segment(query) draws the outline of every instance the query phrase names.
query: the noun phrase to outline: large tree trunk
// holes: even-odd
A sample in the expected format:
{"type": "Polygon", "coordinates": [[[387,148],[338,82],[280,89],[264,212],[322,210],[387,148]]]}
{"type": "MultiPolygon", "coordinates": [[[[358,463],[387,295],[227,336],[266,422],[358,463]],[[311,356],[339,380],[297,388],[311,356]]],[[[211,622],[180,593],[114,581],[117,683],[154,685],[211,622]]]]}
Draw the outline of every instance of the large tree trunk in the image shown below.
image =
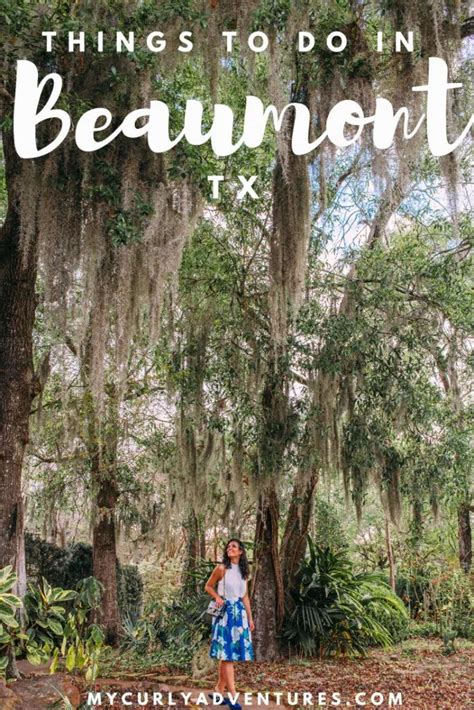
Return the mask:
{"type": "Polygon", "coordinates": [[[28,439],[28,422],[32,400],[36,393],[36,380],[34,374],[32,351],[32,336],[36,304],[35,288],[37,268],[36,229],[27,255],[23,257],[20,247],[21,225],[15,181],[19,173],[18,161],[9,137],[4,134],[4,150],[9,202],[7,215],[3,226],[0,231],[0,567],[12,565],[22,580],[24,576],[18,565],[22,561],[23,507],[21,486],[23,457],[28,439]]]}
{"type": "Polygon", "coordinates": [[[184,590],[191,592],[196,592],[201,588],[201,584],[196,575],[199,566],[199,562],[205,557],[205,532],[202,519],[202,516],[198,516],[193,509],[184,525],[186,536],[186,553],[185,564],[183,570],[183,574],[184,590]]]}
{"type": "Polygon", "coordinates": [[[120,625],[120,620],[117,597],[117,564],[116,545],[115,512],[118,494],[114,478],[106,476],[103,470],[96,473],[97,486],[96,493],[97,515],[93,528],[93,574],[102,584],[104,588],[101,604],[97,619],[104,629],[106,636],[106,642],[113,645],[117,642],[120,625]]]}
{"type": "Polygon", "coordinates": [[[113,645],[118,641],[120,622],[117,594],[117,553],[115,517],[119,493],[116,476],[118,439],[118,424],[119,414],[116,388],[110,384],[105,395],[107,402],[101,409],[90,389],[91,358],[90,337],[82,354],[81,377],[85,389],[84,400],[87,428],[86,432],[90,466],[91,483],[94,509],[92,538],[93,574],[103,585],[103,592],[100,608],[96,615],[97,622],[103,626],[107,643],[113,645]]]}
{"type": "Polygon", "coordinates": [[[280,553],[282,568],[282,577],[286,597],[288,598],[288,593],[294,586],[296,574],[305,554],[307,541],[307,536],[313,508],[315,490],[318,476],[315,471],[309,478],[296,481],[293,487],[285,528],[281,545],[280,553]]]}
{"type": "Polygon", "coordinates": [[[282,576],[278,546],[279,503],[273,480],[267,489],[259,496],[257,514],[254,561],[254,575],[251,599],[256,628],[253,637],[256,659],[260,661],[268,661],[276,659],[280,654],[279,649],[278,634],[283,620],[284,606],[282,576]]]}
{"type": "Polygon", "coordinates": [[[458,530],[459,552],[459,560],[461,568],[467,575],[470,571],[472,560],[472,534],[470,518],[470,504],[465,503],[458,506],[458,530]]]}
{"type": "Polygon", "coordinates": [[[284,613],[284,596],[281,565],[279,554],[279,502],[276,484],[278,472],[282,470],[286,448],[291,437],[291,429],[287,371],[283,345],[278,345],[279,351],[269,363],[262,395],[261,425],[258,452],[258,473],[260,477],[256,524],[254,561],[255,569],[252,587],[252,600],[255,616],[256,631],[253,635],[257,661],[273,660],[279,656],[279,648],[278,635],[282,625],[284,613]]]}

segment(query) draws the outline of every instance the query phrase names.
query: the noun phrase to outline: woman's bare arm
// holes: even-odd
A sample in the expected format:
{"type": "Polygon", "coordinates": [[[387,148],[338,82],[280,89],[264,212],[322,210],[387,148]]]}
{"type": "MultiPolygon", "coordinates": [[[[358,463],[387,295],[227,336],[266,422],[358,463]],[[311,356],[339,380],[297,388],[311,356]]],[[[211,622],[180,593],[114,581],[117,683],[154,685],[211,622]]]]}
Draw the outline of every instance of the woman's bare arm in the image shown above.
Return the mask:
{"type": "Polygon", "coordinates": [[[219,607],[220,606],[224,605],[224,601],[215,590],[214,588],[218,582],[218,581],[222,579],[225,573],[225,569],[223,563],[215,567],[204,588],[207,593],[214,598],[219,607]]]}
{"type": "Polygon", "coordinates": [[[247,588],[248,587],[247,580],[246,581],[246,589],[245,594],[242,599],[242,601],[245,607],[247,614],[249,625],[250,631],[254,632],[255,628],[255,624],[254,623],[250,605],[250,601],[247,588]]]}

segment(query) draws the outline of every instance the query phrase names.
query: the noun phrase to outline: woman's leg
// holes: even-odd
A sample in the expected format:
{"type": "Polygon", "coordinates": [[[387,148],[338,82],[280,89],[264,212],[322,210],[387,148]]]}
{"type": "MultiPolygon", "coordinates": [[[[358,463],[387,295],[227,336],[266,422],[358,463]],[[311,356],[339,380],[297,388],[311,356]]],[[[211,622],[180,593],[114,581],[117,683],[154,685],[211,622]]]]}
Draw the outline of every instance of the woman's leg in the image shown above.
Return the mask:
{"type": "Polygon", "coordinates": [[[234,671],[234,665],[232,661],[222,661],[222,670],[223,680],[230,694],[236,694],[235,686],[234,671]]]}
{"type": "Polygon", "coordinates": [[[215,690],[222,694],[223,694],[226,688],[226,684],[223,672],[223,661],[219,661],[218,668],[218,679],[217,684],[215,688],[215,690]]]}

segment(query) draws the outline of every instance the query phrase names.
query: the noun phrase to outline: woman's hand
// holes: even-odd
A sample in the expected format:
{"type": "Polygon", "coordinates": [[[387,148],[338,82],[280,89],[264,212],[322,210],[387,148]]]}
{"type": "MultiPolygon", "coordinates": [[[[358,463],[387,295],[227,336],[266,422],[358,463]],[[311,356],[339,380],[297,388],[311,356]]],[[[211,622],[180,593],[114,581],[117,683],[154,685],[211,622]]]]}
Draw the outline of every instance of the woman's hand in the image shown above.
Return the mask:
{"type": "Polygon", "coordinates": [[[205,590],[208,594],[214,598],[219,607],[223,605],[224,601],[216,592],[214,588],[217,584],[223,577],[225,573],[225,569],[222,564],[215,567],[205,586],[205,590]]]}
{"type": "Polygon", "coordinates": [[[249,595],[248,597],[247,585],[245,594],[242,599],[243,603],[245,607],[246,613],[248,620],[248,625],[251,632],[255,631],[255,626],[250,606],[249,595]]]}

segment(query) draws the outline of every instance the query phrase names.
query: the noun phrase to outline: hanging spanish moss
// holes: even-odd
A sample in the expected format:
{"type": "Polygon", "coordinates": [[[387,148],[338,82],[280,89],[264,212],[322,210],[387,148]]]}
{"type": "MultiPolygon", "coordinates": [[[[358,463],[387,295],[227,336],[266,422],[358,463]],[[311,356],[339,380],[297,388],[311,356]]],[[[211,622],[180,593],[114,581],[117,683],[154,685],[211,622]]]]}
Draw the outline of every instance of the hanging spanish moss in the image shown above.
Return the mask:
{"type": "MultiPolygon", "coordinates": [[[[156,340],[166,284],[178,269],[183,248],[203,206],[191,178],[177,178],[175,158],[153,155],[145,141],[118,139],[94,157],[76,150],[71,140],[41,161],[23,161],[17,197],[22,215],[21,238],[24,258],[38,246],[44,297],[58,329],[78,353],[87,353],[91,390],[97,402],[101,402],[108,373],[119,374],[123,386],[132,337],[146,326],[152,342],[156,340]]],[[[447,60],[451,77],[456,75],[455,57],[460,44],[459,19],[461,3],[450,0],[406,3],[396,0],[385,3],[387,32],[408,27],[415,29],[417,52],[374,54],[368,17],[361,3],[338,3],[333,18],[324,13],[324,3],[278,3],[278,23],[267,29],[270,41],[266,91],[279,109],[291,98],[307,103],[316,118],[312,130],[320,133],[333,104],[348,97],[359,102],[366,115],[373,112],[376,91],[418,116],[423,96],[410,88],[426,81],[427,57],[434,54],[447,60]],[[335,55],[319,43],[311,53],[298,57],[290,46],[299,28],[308,27],[317,36],[325,36],[328,25],[341,27],[348,39],[347,52],[335,55]]],[[[277,474],[292,436],[294,414],[290,401],[287,343],[302,297],[311,227],[311,188],[307,158],[294,155],[290,149],[291,113],[287,115],[276,141],[277,149],[272,192],[272,220],[269,264],[270,286],[270,357],[256,356],[250,389],[261,404],[262,428],[260,460],[254,493],[258,492],[263,472],[277,474]]],[[[342,468],[346,492],[354,495],[359,516],[368,476],[374,471],[373,461],[362,460],[366,433],[355,409],[350,373],[340,378],[320,369],[310,384],[312,413],[309,431],[316,455],[308,472],[316,466],[324,473],[342,468]]],[[[244,476],[243,447],[237,434],[232,446],[231,465],[227,466],[225,437],[208,427],[203,380],[194,384],[192,399],[188,395],[179,402],[177,421],[177,463],[183,479],[177,477],[173,500],[197,506],[208,491],[210,474],[218,470],[231,504],[238,505],[244,476]]],[[[128,56],[105,55],[90,62],[59,52],[54,60],[65,81],[71,113],[80,112],[85,101],[106,106],[119,117],[157,94],[156,74],[128,56]]],[[[212,97],[217,96],[223,63],[217,40],[223,27],[236,28],[243,39],[251,29],[265,29],[264,12],[269,3],[253,0],[241,8],[226,0],[194,3],[202,23],[195,35],[212,97]]],[[[397,165],[400,170],[384,219],[370,232],[374,243],[379,239],[395,206],[399,203],[424,136],[406,142],[399,127],[396,132],[394,150],[387,157],[371,152],[364,132],[361,146],[371,160],[373,171],[386,183],[397,165]]],[[[386,461],[377,469],[392,521],[399,517],[398,469],[386,461]]],[[[321,211],[329,200],[326,173],[334,164],[336,150],[324,147],[319,154],[319,190],[321,211]]],[[[173,41],[186,22],[174,15],[164,27],[171,36],[169,51],[163,55],[162,73],[176,65],[178,56],[173,41]]],[[[456,209],[455,188],[459,169],[452,155],[440,163],[450,189],[452,209],[456,209]]],[[[448,133],[456,135],[456,93],[449,93],[448,133]]],[[[107,2],[94,5],[93,24],[106,23],[110,16],[107,2]]],[[[340,312],[350,318],[354,304],[350,289],[343,295],[340,312]]],[[[197,350],[206,352],[205,332],[197,334],[197,350]]],[[[256,60],[246,49],[242,54],[247,67],[256,60]]],[[[138,11],[142,3],[127,3],[127,9],[138,11]]],[[[357,275],[352,268],[348,282],[357,275]]]]}
{"type": "MultiPolygon", "coordinates": [[[[431,0],[427,2],[420,0],[408,3],[399,1],[386,3],[387,17],[391,20],[392,29],[409,28],[413,30],[417,47],[415,52],[391,53],[388,62],[388,69],[393,78],[391,82],[391,94],[396,105],[406,105],[414,115],[421,114],[423,98],[420,92],[411,92],[411,86],[426,84],[428,57],[440,57],[446,62],[451,81],[457,76],[459,52],[461,44],[461,21],[463,14],[468,14],[468,4],[460,0],[431,0]]],[[[447,184],[447,193],[453,216],[456,218],[457,208],[457,187],[459,175],[459,167],[455,153],[439,159],[441,170],[447,184]]],[[[407,142],[403,140],[401,131],[396,132],[395,143],[399,166],[403,168],[416,160],[416,155],[426,137],[425,131],[420,131],[416,137],[407,142]]],[[[447,131],[451,141],[462,129],[462,113],[456,105],[459,101],[457,92],[447,92],[447,131]]],[[[408,180],[409,175],[402,172],[402,176],[408,180]]]]}
{"type": "Polygon", "coordinates": [[[237,421],[234,426],[232,445],[232,451],[231,464],[226,475],[227,480],[223,482],[222,490],[226,492],[226,502],[223,514],[224,523],[228,525],[229,529],[238,529],[240,516],[244,497],[244,487],[242,485],[246,478],[245,471],[245,459],[244,442],[242,428],[237,421]]]}
{"type": "MultiPolygon", "coordinates": [[[[198,192],[186,179],[178,181],[169,180],[164,160],[150,151],[144,139],[135,141],[133,147],[124,139],[117,139],[95,160],[78,150],[69,142],[43,160],[40,179],[40,162],[26,161],[22,164],[23,173],[18,197],[22,213],[22,248],[25,256],[32,247],[32,240],[38,238],[39,261],[46,301],[57,325],[80,351],[87,336],[88,342],[92,391],[99,397],[103,383],[104,366],[113,366],[119,372],[124,368],[129,346],[146,310],[148,314],[152,341],[156,337],[163,294],[169,276],[177,271],[184,245],[199,213],[200,203],[198,192]],[[82,308],[71,311],[71,304],[79,302],[82,308]],[[106,352],[112,354],[113,360],[106,362],[106,352]]],[[[134,106],[139,98],[134,90],[118,96],[116,86],[106,83],[111,60],[104,59],[101,73],[94,67],[80,71],[76,61],[71,61],[67,81],[72,92],[89,96],[96,94],[120,104],[120,110],[134,106]]],[[[134,63],[122,59],[121,74],[133,86],[134,63]]],[[[140,97],[144,90],[141,82],[140,97]]]]}
{"type": "Polygon", "coordinates": [[[206,408],[206,395],[204,382],[209,334],[209,325],[205,323],[192,323],[186,327],[186,339],[183,345],[181,372],[182,384],[178,393],[176,423],[176,470],[170,483],[175,509],[178,514],[184,515],[191,509],[197,514],[203,512],[203,502],[209,498],[210,477],[225,466],[225,451],[222,434],[210,426],[208,421],[209,413],[206,408]]]}
{"type": "MultiPolygon", "coordinates": [[[[306,266],[306,259],[310,233],[310,189],[307,160],[303,157],[294,155],[290,150],[284,155],[278,155],[273,177],[273,215],[272,236],[270,244],[270,293],[272,336],[276,344],[283,345],[288,335],[288,329],[290,322],[297,312],[302,298],[306,266]]],[[[292,122],[288,118],[285,130],[289,132],[292,122]]]]}

